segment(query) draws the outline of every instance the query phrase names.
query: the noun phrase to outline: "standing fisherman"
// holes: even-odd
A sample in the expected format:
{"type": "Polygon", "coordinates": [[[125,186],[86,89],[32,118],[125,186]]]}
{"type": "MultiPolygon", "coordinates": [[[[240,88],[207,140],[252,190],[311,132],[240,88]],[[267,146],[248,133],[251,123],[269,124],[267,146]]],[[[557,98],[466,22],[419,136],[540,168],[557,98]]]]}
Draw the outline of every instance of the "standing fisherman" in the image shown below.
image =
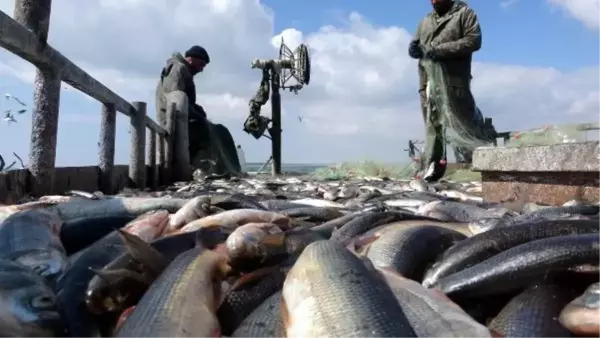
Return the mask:
{"type": "Polygon", "coordinates": [[[158,119],[161,124],[165,126],[166,95],[172,92],[179,91],[184,92],[188,98],[189,138],[189,146],[190,158],[193,166],[198,167],[205,160],[216,160],[217,173],[227,172],[232,173],[240,173],[240,167],[234,142],[230,133],[226,127],[220,124],[213,124],[207,120],[207,116],[203,108],[196,103],[196,89],[193,76],[203,71],[210,62],[210,58],[206,50],[200,46],[192,46],[185,54],[175,53],[167,60],[166,66],[162,69],[160,79],[156,89],[156,103],[159,110],[158,119]]]}
{"type": "MultiPolygon", "coordinates": [[[[468,135],[464,139],[473,140],[480,144],[491,142],[494,133],[485,131],[482,115],[477,108],[470,89],[472,54],[481,48],[482,38],[480,26],[475,12],[461,0],[431,0],[434,10],[421,21],[409,46],[409,56],[419,60],[419,90],[422,112],[426,127],[426,147],[420,161],[422,178],[428,181],[436,181],[443,177],[446,167],[446,130],[459,124],[461,130],[456,130],[461,136],[468,135]],[[432,77],[432,69],[437,69],[444,80],[440,83],[432,83],[440,80],[432,77]],[[438,94],[443,92],[447,101],[443,102],[430,97],[438,94]]],[[[455,144],[454,151],[458,159],[470,160],[473,148],[466,143],[455,144]]]]}

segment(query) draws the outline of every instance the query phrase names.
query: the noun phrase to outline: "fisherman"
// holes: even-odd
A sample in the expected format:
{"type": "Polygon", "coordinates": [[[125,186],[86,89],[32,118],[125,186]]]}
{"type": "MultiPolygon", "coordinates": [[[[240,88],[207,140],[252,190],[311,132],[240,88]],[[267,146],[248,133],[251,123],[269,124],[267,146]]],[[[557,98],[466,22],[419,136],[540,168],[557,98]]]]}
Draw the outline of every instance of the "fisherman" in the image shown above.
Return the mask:
{"type": "Polygon", "coordinates": [[[175,91],[181,91],[185,93],[188,99],[189,139],[189,148],[191,164],[195,167],[201,167],[201,163],[212,160],[217,160],[215,171],[219,173],[240,173],[240,166],[232,136],[227,128],[220,124],[213,124],[207,120],[207,116],[202,106],[196,104],[196,89],[193,76],[203,71],[210,62],[210,58],[205,48],[195,45],[185,52],[185,56],[176,52],[167,61],[167,65],[162,69],[161,77],[156,90],[156,104],[160,108],[158,118],[160,123],[165,126],[166,95],[175,91]]]}
{"type": "MultiPolygon", "coordinates": [[[[481,143],[491,142],[495,134],[493,127],[485,128],[482,115],[477,108],[470,89],[472,54],[481,48],[482,38],[480,26],[475,12],[462,1],[458,0],[431,0],[433,11],[421,21],[409,46],[409,56],[419,60],[419,90],[422,112],[426,127],[426,147],[420,160],[421,170],[420,175],[427,181],[436,181],[443,177],[446,167],[446,142],[442,114],[442,107],[436,107],[435,102],[430,102],[427,91],[429,78],[424,62],[432,62],[440,64],[445,80],[445,91],[452,106],[452,118],[456,119],[465,128],[465,132],[481,143]]],[[[470,161],[473,148],[468,148],[462,145],[453,145],[455,154],[459,161],[470,161]]]]}

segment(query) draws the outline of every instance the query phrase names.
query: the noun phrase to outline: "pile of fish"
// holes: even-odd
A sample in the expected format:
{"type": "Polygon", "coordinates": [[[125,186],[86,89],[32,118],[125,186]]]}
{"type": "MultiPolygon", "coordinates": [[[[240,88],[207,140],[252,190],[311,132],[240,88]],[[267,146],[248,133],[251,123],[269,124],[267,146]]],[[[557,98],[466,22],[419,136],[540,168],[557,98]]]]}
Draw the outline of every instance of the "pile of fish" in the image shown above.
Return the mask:
{"type": "Polygon", "coordinates": [[[599,206],[572,202],[560,207],[485,202],[479,195],[482,187],[476,183],[405,181],[368,179],[340,182],[309,181],[295,178],[264,180],[246,178],[174,185],[161,193],[128,191],[114,196],[77,192],[0,207],[0,336],[155,337],[514,337],[598,336],[600,332],[599,237],[599,206]]]}

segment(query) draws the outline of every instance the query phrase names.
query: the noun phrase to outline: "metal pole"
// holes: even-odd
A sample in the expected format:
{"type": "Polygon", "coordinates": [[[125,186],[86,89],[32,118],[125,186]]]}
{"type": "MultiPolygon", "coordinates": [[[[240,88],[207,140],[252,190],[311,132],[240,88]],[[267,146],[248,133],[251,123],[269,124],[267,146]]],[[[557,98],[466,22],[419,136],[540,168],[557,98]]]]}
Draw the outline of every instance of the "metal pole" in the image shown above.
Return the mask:
{"type": "Polygon", "coordinates": [[[281,106],[280,85],[279,87],[280,79],[279,72],[272,68],[271,71],[271,105],[272,115],[271,119],[272,125],[270,129],[270,133],[272,138],[272,174],[273,176],[281,174],[281,136],[282,132],[281,127],[281,106]]]}

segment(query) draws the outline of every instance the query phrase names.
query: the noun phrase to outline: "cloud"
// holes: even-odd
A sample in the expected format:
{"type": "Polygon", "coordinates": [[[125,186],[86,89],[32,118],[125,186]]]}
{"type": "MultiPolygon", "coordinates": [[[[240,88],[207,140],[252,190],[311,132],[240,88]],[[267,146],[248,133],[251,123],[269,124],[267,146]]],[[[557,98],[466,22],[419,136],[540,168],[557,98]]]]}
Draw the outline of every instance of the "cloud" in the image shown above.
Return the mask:
{"type": "Polygon", "coordinates": [[[560,7],[571,16],[580,21],[590,29],[597,30],[600,28],[600,0],[548,0],[549,3],[560,7]]]}
{"type": "MultiPolygon", "coordinates": [[[[313,32],[302,32],[293,27],[276,32],[273,25],[275,14],[257,0],[119,0],[55,0],[53,5],[49,43],[107,86],[128,100],[148,101],[150,115],[154,116],[154,90],[160,69],[173,51],[183,51],[194,43],[206,46],[212,62],[197,79],[198,103],[204,106],[211,120],[228,125],[236,141],[243,144],[248,160],[266,160],[270,148],[266,140],[257,141],[240,130],[248,112],[248,101],[256,93],[261,71],[249,68],[252,58],[275,58],[282,37],[292,50],[300,43],[307,43],[311,52],[312,72],[311,83],[296,95],[282,91],[283,113],[283,157],[286,162],[332,162],[370,158],[389,161],[405,161],[406,155],[402,150],[408,139],[423,138],[423,123],[418,100],[416,62],[407,56],[407,46],[411,35],[405,27],[377,25],[357,13],[351,13],[344,22],[322,27],[313,32]]],[[[492,117],[498,131],[528,128],[575,120],[597,120],[599,88],[597,67],[568,72],[547,68],[475,62],[473,72],[473,90],[478,104],[486,116],[492,117]]],[[[61,104],[61,109],[69,112],[69,117],[61,120],[59,147],[70,146],[63,125],[75,123],[92,126],[96,115],[73,117],[82,110],[100,111],[98,103],[70,98],[61,104]]],[[[0,76],[10,76],[31,83],[34,69],[17,58],[1,54],[0,59],[0,76]]],[[[77,150],[77,160],[89,164],[96,162],[96,149],[77,150]]],[[[127,149],[117,151],[117,163],[127,163],[127,149]]],[[[128,134],[119,134],[117,142],[126,142],[128,134]]],[[[263,114],[270,115],[270,104],[263,107],[263,114]]]]}
{"type": "Polygon", "coordinates": [[[518,0],[504,0],[500,2],[500,7],[504,9],[505,9],[514,5],[520,1],[518,0]]]}

